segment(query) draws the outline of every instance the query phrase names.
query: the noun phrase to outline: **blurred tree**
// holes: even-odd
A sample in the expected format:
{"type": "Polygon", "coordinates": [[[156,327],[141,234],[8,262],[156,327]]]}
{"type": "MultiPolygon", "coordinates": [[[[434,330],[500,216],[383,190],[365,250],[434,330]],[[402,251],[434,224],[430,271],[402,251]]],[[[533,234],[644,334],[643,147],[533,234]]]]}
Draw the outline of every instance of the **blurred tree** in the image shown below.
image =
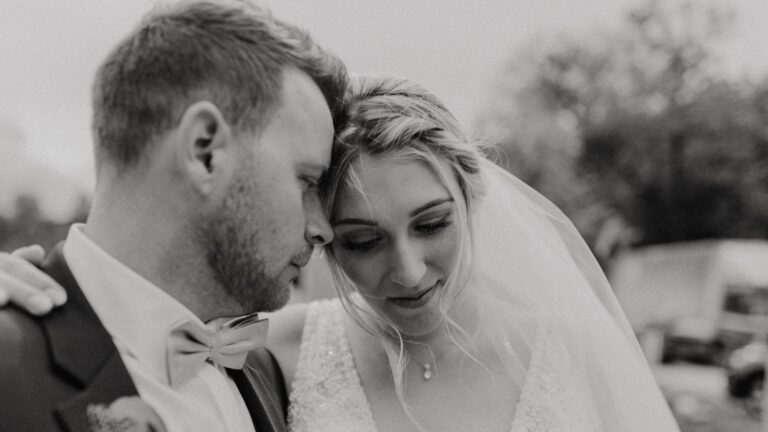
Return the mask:
{"type": "Polygon", "coordinates": [[[642,235],[637,241],[643,244],[671,242],[723,237],[768,238],[768,136],[758,109],[760,99],[756,91],[745,92],[729,83],[712,83],[689,101],[656,115],[628,114],[617,115],[585,132],[583,150],[578,161],[581,172],[590,177],[597,193],[630,225],[640,228],[642,235]]]}
{"type": "Polygon", "coordinates": [[[563,208],[603,259],[618,245],[660,243],[718,237],[768,237],[768,131],[763,120],[768,112],[768,86],[723,80],[715,54],[718,43],[726,37],[734,18],[728,10],[703,2],[651,0],[630,11],[619,30],[580,41],[572,39],[537,40],[535,44],[514,57],[495,89],[496,96],[477,126],[487,138],[499,143],[502,164],[563,208]]]}
{"type": "Polygon", "coordinates": [[[40,211],[37,199],[28,195],[21,195],[16,199],[14,215],[8,218],[0,217],[0,251],[11,251],[21,246],[32,244],[39,244],[44,247],[46,251],[50,250],[55,244],[65,239],[70,225],[76,222],[84,222],[87,216],[90,201],[83,195],[77,210],[69,220],[58,222],[47,219],[40,211]]]}

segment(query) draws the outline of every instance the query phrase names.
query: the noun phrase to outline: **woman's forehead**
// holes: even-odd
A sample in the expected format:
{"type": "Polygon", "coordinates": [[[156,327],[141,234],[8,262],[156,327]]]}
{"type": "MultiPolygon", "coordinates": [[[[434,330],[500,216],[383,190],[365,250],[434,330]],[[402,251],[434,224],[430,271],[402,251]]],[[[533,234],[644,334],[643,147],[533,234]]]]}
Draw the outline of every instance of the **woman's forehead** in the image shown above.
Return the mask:
{"type": "MultiPolygon", "coordinates": [[[[451,194],[432,166],[422,160],[395,155],[372,156],[364,155],[351,167],[349,178],[337,197],[336,208],[338,217],[344,217],[351,213],[375,213],[408,212],[428,202],[441,198],[450,198],[451,194]]],[[[446,176],[451,182],[453,176],[446,176]]],[[[447,169],[447,164],[440,168],[447,169]]]]}

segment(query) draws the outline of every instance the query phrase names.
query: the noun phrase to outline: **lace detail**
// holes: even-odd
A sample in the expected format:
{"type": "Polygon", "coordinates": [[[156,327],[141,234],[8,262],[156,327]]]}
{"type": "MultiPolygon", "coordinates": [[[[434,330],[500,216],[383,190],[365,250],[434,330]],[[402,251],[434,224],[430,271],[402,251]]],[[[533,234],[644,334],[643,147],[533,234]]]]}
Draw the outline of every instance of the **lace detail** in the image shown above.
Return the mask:
{"type": "MultiPolygon", "coordinates": [[[[300,356],[290,398],[288,427],[291,432],[314,432],[337,431],[376,432],[372,413],[355,366],[344,327],[345,312],[339,300],[323,300],[309,305],[302,339],[300,356]]],[[[556,329],[551,322],[539,331],[534,344],[528,371],[515,412],[510,432],[584,432],[601,430],[597,412],[594,406],[584,366],[573,359],[562,336],[568,334],[567,329],[556,329]]]]}
{"type": "Polygon", "coordinates": [[[314,302],[309,305],[302,337],[301,350],[289,400],[288,427],[291,432],[314,432],[339,431],[376,432],[372,414],[353,360],[344,328],[345,311],[338,299],[314,302]]]}
{"type": "Polygon", "coordinates": [[[560,432],[571,431],[576,432],[601,431],[600,423],[588,383],[586,370],[573,360],[562,338],[563,331],[555,331],[551,323],[540,332],[535,341],[528,372],[517,406],[511,432],[560,432]]]}

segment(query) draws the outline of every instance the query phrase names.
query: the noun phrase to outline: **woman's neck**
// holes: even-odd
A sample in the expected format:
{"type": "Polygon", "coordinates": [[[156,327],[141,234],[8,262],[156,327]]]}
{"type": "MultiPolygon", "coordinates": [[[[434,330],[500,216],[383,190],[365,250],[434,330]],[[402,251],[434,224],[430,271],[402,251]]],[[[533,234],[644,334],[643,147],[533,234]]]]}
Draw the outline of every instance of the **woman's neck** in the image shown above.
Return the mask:
{"type": "MultiPolygon", "coordinates": [[[[472,296],[464,295],[455,300],[448,311],[446,319],[431,332],[415,336],[401,333],[404,350],[412,359],[423,366],[428,363],[433,367],[437,364],[464,356],[477,356],[480,350],[476,339],[479,322],[479,314],[477,306],[472,296]]],[[[362,308],[364,312],[360,317],[363,321],[363,329],[366,333],[375,328],[386,333],[390,343],[396,347],[401,343],[396,336],[375,321],[376,312],[360,298],[354,299],[359,301],[357,306],[362,308]]],[[[373,334],[374,340],[382,336],[379,334],[373,334]]],[[[359,328],[361,323],[355,322],[359,328]]]]}

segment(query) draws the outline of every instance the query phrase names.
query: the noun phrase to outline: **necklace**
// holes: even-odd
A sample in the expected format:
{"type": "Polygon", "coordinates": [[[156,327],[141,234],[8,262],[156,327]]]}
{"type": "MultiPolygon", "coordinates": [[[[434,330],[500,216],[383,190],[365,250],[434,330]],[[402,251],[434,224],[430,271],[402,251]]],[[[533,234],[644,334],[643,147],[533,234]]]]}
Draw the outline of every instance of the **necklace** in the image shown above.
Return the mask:
{"type": "Polygon", "coordinates": [[[424,381],[428,381],[430,380],[432,376],[431,363],[427,362],[428,363],[422,363],[418,361],[414,360],[418,365],[422,367],[423,371],[422,377],[423,376],[424,381]]]}
{"type": "Polygon", "coordinates": [[[423,367],[423,377],[425,381],[429,381],[430,380],[432,376],[431,367],[430,363],[426,363],[422,365],[423,367]]]}
{"type": "Polygon", "coordinates": [[[421,367],[422,371],[422,376],[425,382],[430,381],[434,374],[433,369],[433,365],[436,365],[437,359],[433,350],[432,347],[424,343],[418,343],[413,345],[409,351],[409,358],[421,367]],[[417,351],[416,346],[422,346],[427,350],[426,355],[431,361],[423,362],[418,360],[414,354],[414,351],[417,351]]]}

